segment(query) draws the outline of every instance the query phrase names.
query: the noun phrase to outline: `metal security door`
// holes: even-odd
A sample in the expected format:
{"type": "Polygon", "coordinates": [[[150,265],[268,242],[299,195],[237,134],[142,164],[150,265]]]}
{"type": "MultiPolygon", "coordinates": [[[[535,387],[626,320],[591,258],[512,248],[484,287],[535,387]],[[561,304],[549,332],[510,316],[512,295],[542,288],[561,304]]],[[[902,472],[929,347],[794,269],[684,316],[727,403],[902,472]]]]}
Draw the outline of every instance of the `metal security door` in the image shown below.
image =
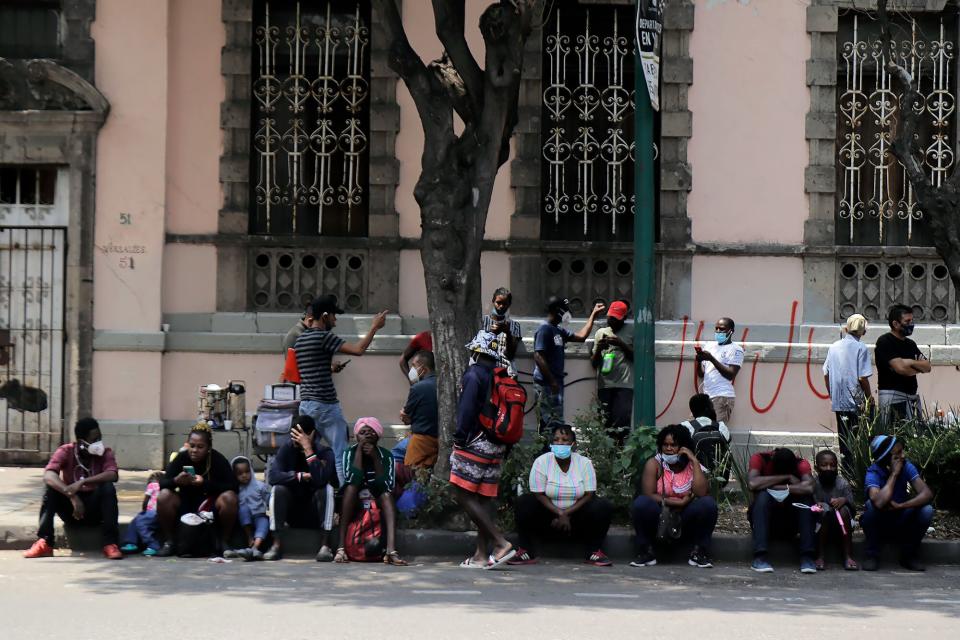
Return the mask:
{"type": "Polygon", "coordinates": [[[16,380],[20,385],[41,389],[47,396],[47,409],[38,413],[22,412],[15,409],[16,401],[0,397],[0,462],[44,462],[61,441],[63,416],[65,264],[66,228],[20,227],[0,227],[0,367],[1,385],[16,380]]]}

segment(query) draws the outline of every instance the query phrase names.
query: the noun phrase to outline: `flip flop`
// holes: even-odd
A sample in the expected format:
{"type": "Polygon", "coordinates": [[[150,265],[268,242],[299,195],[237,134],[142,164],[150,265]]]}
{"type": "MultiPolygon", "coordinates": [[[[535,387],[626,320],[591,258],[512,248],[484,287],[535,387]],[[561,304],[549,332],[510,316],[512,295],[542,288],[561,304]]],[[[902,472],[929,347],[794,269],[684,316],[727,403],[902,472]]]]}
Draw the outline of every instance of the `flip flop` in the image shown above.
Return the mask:
{"type": "Polygon", "coordinates": [[[489,557],[488,564],[482,568],[486,570],[494,570],[506,563],[516,555],[517,551],[513,547],[510,550],[499,558],[495,558],[492,554],[489,557]]]}
{"type": "Polygon", "coordinates": [[[485,565],[475,562],[472,557],[468,557],[459,564],[459,568],[470,569],[484,569],[485,565]]]}

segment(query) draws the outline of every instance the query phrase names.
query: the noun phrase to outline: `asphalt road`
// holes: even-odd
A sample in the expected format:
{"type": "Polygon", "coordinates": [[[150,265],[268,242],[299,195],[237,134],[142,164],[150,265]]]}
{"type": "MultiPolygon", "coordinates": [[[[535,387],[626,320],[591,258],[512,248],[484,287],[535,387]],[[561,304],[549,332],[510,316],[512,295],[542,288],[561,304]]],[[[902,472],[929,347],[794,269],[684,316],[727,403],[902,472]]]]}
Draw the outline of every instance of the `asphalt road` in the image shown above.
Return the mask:
{"type": "Polygon", "coordinates": [[[704,571],[681,564],[634,569],[623,564],[604,570],[561,560],[498,572],[459,569],[450,559],[417,559],[407,569],[368,564],[320,565],[307,559],[278,562],[216,564],[203,560],[129,558],[117,563],[78,555],[26,561],[16,552],[0,552],[0,636],[6,640],[148,638],[203,640],[209,638],[457,638],[640,638],[644,637],[707,638],[785,638],[832,635],[845,638],[955,637],[960,617],[960,567],[934,567],[922,575],[888,569],[875,574],[847,573],[835,568],[812,576],[799,575],[795,567],[784,567],[773,574],[757,575],[745,565],[727,565],[704,571]]]}

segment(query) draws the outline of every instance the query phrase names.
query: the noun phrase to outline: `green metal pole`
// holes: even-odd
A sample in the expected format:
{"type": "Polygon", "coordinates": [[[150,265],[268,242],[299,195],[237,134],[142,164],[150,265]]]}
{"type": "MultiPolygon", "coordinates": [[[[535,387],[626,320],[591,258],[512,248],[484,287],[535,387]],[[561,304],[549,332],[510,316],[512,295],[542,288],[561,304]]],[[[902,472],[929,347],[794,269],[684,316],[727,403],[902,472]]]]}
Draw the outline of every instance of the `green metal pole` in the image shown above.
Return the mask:
{"type": "Polygon", "coordinates": [[[635,174],[634,251],[634,354],[634,402],[633,413],[635,425],[651,426],[655,425],[655,292],[656,284],[655,261],[655,221],[653,125],[654,117],[637,47],[635,62],[635,174]]]}

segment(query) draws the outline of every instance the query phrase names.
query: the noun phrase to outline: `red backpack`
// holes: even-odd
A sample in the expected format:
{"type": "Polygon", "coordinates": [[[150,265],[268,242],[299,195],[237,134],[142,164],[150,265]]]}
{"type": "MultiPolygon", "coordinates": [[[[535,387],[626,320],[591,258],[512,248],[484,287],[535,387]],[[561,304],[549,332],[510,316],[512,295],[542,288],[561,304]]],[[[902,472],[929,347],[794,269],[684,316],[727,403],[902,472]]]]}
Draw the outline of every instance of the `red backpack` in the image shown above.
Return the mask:
{"type": "Polygon", "coordinates": [[[346,525],[346,529],[344,546],[346,554],[351,561],[368,562],[378,562],[383,559],[384,551],[384,538],[380,511],[375,501],[371,499],[370,501],[362,500],[360,504],[361,515],[346,525]]]}
{"type": "Polygon", "coordinates": [[[506,368],[498,367],[493,370],[492,387],[490,398],[481,411],[478,419],[487,436],[491,441],[503,444],[515,444],[521,440],[523,433],[524,412],[527,396],[525,389],[513,378],[509,376],[506,368]]]}

